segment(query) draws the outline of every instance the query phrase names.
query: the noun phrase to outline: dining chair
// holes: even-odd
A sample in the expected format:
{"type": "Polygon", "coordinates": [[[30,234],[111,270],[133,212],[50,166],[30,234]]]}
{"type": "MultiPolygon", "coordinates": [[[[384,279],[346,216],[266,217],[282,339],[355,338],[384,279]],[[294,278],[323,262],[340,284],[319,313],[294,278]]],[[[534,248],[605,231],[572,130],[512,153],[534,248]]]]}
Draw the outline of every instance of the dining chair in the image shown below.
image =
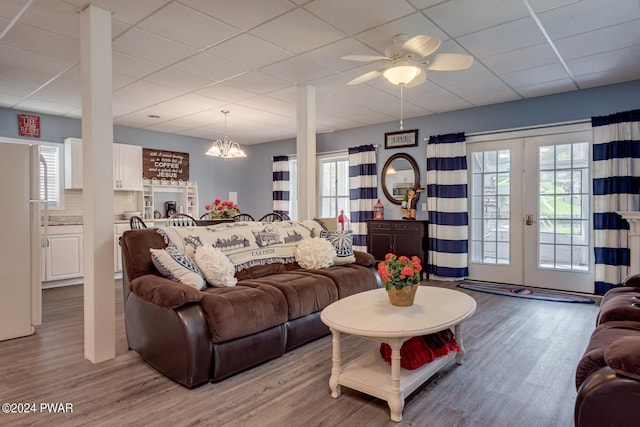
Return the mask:
{"type": "Polygon", "coordinates": [[[173,215],[167,219],[167,226],[175,226],[179,227],[190,226],[198,226],[196,219],[189,215],[184,213],[178,213],[173,215]]]}
{"type": "Polygon", "coordinates": [[[282,221],[282,218],[280,214],[273,212],[272,212],[265,215],[258,220],[258,221],[265,222],[275,222],[282,221]]]}
{"type": "Polygon", "coordinates": [[[133,229],[143,229],[147,228],[147,227],[142,218],[138,216],[132,216],[129,220],[130,228],[133,229]]]}
{"type": "Polygon", "coordinates": [[[241,214],[237,214],[231,218],[235,220],[233,221],[255,221],[254,217],[252,215],[245,213],[239,213],[241,214]]]}
{"type": "Polygon", "coordinates": [[[280,213],[279,215],[280,215],[283,221],[291,221],[291,219],[288,214],[284,213],[280,213]]]}

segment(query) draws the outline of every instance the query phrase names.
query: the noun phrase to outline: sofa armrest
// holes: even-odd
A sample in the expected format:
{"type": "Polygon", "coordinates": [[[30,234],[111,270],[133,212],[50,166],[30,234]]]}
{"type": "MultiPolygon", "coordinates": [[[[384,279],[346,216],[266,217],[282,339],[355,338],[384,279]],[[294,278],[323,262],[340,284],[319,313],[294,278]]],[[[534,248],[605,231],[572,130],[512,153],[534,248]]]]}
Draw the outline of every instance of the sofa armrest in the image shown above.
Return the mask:
{"type": "Polygon", "coordinates": [[[634,274],[626,277],[623,281],[623,285],[629,287],[640,287],[640,274],[634,274]]]}
{"type": "Polygon", "coordinates": [[[356,264],[368,267],[373,266],[377,263],[374,257],[370,254],[366,252],[358,251],[354,251],[354,253],[356,261],[355,262],[356,264]]]}
{"type": "Polygon", "coordinates": [[[173,309],[189,303],[198,302],[202,299],[202,293],[194,288],[179,282],[176,282],[163,277],[151,274],[147,274],[136,278],[130,283],[130,290],[141,299],[160,307],[168,309],[173,309]]]}
{"type": "Polygon", "coordinates": [[[609,345],[605,351],[604,355],[605,361],[610,368],[619,375],[620,375],[640,381],[640,336],[627,336],[618,339],[609,345]]]}

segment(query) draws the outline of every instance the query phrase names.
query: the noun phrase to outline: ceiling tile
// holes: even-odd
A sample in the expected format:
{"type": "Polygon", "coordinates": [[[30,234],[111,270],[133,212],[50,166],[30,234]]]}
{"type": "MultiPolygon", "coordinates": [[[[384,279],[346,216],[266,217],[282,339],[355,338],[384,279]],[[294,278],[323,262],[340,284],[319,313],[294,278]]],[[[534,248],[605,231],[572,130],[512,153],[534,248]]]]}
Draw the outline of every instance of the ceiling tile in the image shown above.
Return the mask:
{"type": "Polygon", "coordinates": [[[0,77],[0,107],[11,108],[19,102],[23,97],[13,95],[3,92],[5,87],[5,83],[0,77]]]}
{"type": "Polygon", "coordinates": [[[483,64],[495,73],[500,74],[526,69],[557,62],[558,59],[552,48],[546,43],[536,45],[527,47],[483,58],[481,60],[483,64]]]}
{"type": "Polygon", "coordinates": [[[459,96],[474,105],[479,106],[517,100],[522,98],[501,80],[491,75],[490,77],[461,84],[449,86],[448,90],[459,96]]]}
{"type": "Polygon", "coordinates": [[[334,74],[334,72],[310,60],[300,56],[296,56],[262,68],[261,71],[265,73],[273,76],[296,84],[308,82],[315,79],[334,74]]]}
{"type": "Polygon", "coordinates": [[[225,22],[237,28],[244,30],[250,29],[264,22],[272,19],[296,7],[286,0],[237,0],[224,2],[207,0],[180,0],[181,3],[185,4],[210,16],[225,22]]]}
{"type": "Polygon", "coordinates": [[[171,40],[139,29],[133,28],[117,38],[113,42],[113,50],[122,53],[164,65],[170,65],[196,53],[196,50],[183,44],[171,40]]]}
{"type": "Polygon", "coordinates": [[[565,60],[623,48],[640,45],[640,19],[601,29],[572,36],[557,40],[555,44],[561,55],[565,60]]]}
{"type": "Polygon", "coordinates": [[[135,106],[143,107],[147,107],[166,100],[173,98],[182,94],[182,92],[168,87],[140,80],[115,91],[113,97],[114,102],[135,106]]]}
{"type": "Polygon", "coordinates": [[[296,118],[296,105],[293,103],[287,102],[270,97],[261,95],[242,101],[238,102],[238,104],[244,106],[260,110],[270,111],[276,114],[292,118],[296,118]]]}
{"type": "MultiPolygon", "coordinates": [[[[53,0],[43,1],[36,7],[29,7],[21,18],[21,22],[28,25],[57,34],[76,39],[80,39],[80,8],[63,1],[53,0]]],[[[3,0],[2,9],[6,7],[6,0],[3,0]]],[[[20,0],[21,6],[25,4],[27,0],[20,0]]]]}
{"type": "Polygon", "coordinates": [[[302,53],[336,41],[345,37],[345,34],[337,30],[333,27],[310,14],[310,13],[300,9],[296,9],[257,27],[249,32],[287,50],[297,53],[302,53]]]}
{"type": "MultiPolygon", "coordinates": [[[[112,12],[113,19],[131,24],[133,24],[140,21],[162,7],[166,4],[171,3],[171,0],[146,0],[142,1],[120,0],[90,0],[91,4],[105,10],[112,12]]],[[[63,0],[82,8],[87,3],[87,0],[63,0]]]]}
{"type": "Polygon", "coordinates": [[[180,4],[175,2],[166,6],[138,24],[138,27],[197,49],[202,49],[219,43],[237,34],[238,30],[218,20],[180,4]]]}
{"type": "Polygon", "coordinates": [[[627,48],[595,54],[574,59],[567,61],[567,64],[574,76],[586,74],[624,67],[637,70],[636,76],[640,78],[640,45],[636,45],[627,48]]]}
{"type": "Polygon", "coordinates": [[[258,71],[253,71],[228,80],[225,83],[230,86],[236,87],[259,94],[263,94],[278,90],[290,85],[290,84],[280,79],[258,71]]]}
{"type": "Polygon", "coordinates": [[[505,82],[513,87],[518,87],[527,85],[536,84],[563,79],[569,77],[566,71],[561,64],[558,62],[553,64],[549,64],[534,68],[522,70],[510,73],[506,73],[501,75],[505,82]]]}
{"type": "Polygon", "coordinates": [[[63,115],[67,112],[73,108],[67,105],[49,101],[39,100],[32,98],[22,101],[13,107],[14,108],[27,111],[36,111],[44,114],[59,115],[63,115]]]}
{"type": "Polygon", "coordinates": [[[490,5],[485,1],[451,0],[438,4],[423,11],[432,21],[437,22],[439,27],[452,37],[456,37],[489,28],[522,18],[530,16],[523,2],[510,0],[490,0],[490,5]]]}
{"type": "Polygon", "coordinates": [[[127,85],[135,81],[135,79],[129,76],[127,76],[120,74],[114,72],[112,78],[112,86],[114,91],[127,85]]]}
{"type": "Polygon", "coordinates": [[[221,81],[248,71],[247,67],[203,52],[182,61],[174,65],[174,68],[189,72],[214,81],[221,81]]]}
{"type": "Polygon", "coordinates": [[[347,34],[354,34],[363,31],[372,27],[376,27],[385,23],[415,12],[415,9],[404,1],[398,1],[390,2],[387,0],[315,0],[303,5],[304,8],[325,21],[335,26],[347,34]]]}
{"type": "Polygon", "coordinates": [[[400,34],[406,34],[411,37],[416,35],[423,34],[437,38],[441,40],[446,40],[451,38],[422,14],[414,14],[363,32],[356,35],[355,37],[367,45],[379,51],[379,53],[384,53],[384,49],[391,44],[394,36],[400,34]]]}
{"type": "Polygon", "coordinates": [[[29,70],[55,75],[61,72],[74,63],[53,57],[3,44],[0,44],[0,64],[12,65],[29,70]]]}
{"type": "Polygon", "coordinates": [[[256,93],[222,83],[216,83],[218,84],[211,85],[194,92],[205,96],[229,102],[236,102],[256,96],[256,93]]]}
{"type": "Polygon", "coordinates": [[[618,68],[609,69],[605,71],[575,76],[574,79],[578,82],[581,89],[601,86],[604,84],[612,84],[629,81],[636,80],[638,79],[637,71],[624,67],[618,68]]]}
{"type": "Polygon", "coordinates": [[[439,113],[449,111],[468,108],[472,107],[473,105],[449,91],[427,82],[419,87],[412,88],[412,91],[406,91],[404,97],[406,101],[427,109],[435,113],[439,113]]]}
{"type": "Polygon", "coordinates": [[[522,86],[514,88],[521,95],[526,98],[537,97],[576,90],[576,84],[570,79],[566,78],[566,79],[555,80],[532,85],[522,86]]]}
{"type": "Polygon", "coordinates": [[[244,33],[212,48],[207,50],[207,52],[216,56],[224,58],[231,58],[238,63],[252,69],[258,68],[271,63],[279,61],[292,56],[292,53],[280,48],[257,37],[248,33],[244,33]],[[238,52],[243,52],[239,56],[238,52]]]}
{"type": "Polygon", "coordinates": [[[636,0],[615,0],[613,6],[611,1],[591,0],[584,0],[580,2],[570,4],[564,7],[553,9],[538,15],[543,26],[553,40],[622,23],[640,18],[640,2],[636,0]]]}
{"type": "Polygon", "coordinates": [[[80,56],[80,45],[78,40],[19,23],[17,23],[11,29],[2,39],[2,43],[16,48],[39,53],[43,55],[59,58],[59,59],[72,62],[78,61],[80,56]]]}
{"type": "Polygon", "coordinates": [[[348,38],[305,53],[302,56],[333,70],[337,71],[341,71],[356,67],[362,63],[341,59],[342,56],[354,54],[363,55],[379,55],[380,53],[370,48],[354,38],[348,38]]]}
{"type": "Polygon", "coordinates": [[[214,83],[214,81],[173,67],[167,67],[145,77],[144,80],[150,81],[156,83],[176,89],[189,92],[206,86],[214,83]]]}
{"type": "Polygon", "coordinates": [[[125,54],[113,51],[112,56],[112,68],[113,72],[136,78],[141,78],[150,74],[164,67],[163,65],[125,54]]]}
{"type": "Polygon", "coordinates": [[[546,39],[532,18],[523,18],[483,30],[464,36],[457,38],[457,41],[471,54],[479,58],[495,55],[547,42],[546,39]],[[508,33],[509,37],[505,37],[508,33]]]}
{"type": "Polygon", "coordinates": [[[153,105],[153,109],[161,114],[161,116],[172,114],[176,116],[183,116],[219,107],[224,104],[224,101],[215,100],[211,98],[195,94],[187,94],[153,105]]]}

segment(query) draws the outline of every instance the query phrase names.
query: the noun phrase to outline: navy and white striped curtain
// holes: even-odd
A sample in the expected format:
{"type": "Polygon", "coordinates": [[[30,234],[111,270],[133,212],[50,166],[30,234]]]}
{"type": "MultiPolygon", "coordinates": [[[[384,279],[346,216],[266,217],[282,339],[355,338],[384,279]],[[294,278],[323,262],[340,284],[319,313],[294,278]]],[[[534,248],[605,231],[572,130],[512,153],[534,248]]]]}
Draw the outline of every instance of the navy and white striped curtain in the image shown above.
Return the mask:
{"type": "Polygon", "coordinates": [[[349,177],[350,215],[351,225],[353,232],[353,250],[367,251],[367,241],[366,243],[367,232],[366,221],[373,218],[373,208],[377,198],[377,179],[376,150],[373,145],[364,145],[362,146],[349,148],[348,152],[349,168],[349,177]]]}
{"type": "Polygon", "coordinates": [[[273,164],[272,168],[273,174],[273,212],[280,214],[284,214],[288,216],[290,194],[289,189],[289,161],[288,156],[275,156],[273,159],[273,164]]]}
{"type": "Polygon", "coordinates": [[[616,211],[634,211],[639,209],[640,177],[640,109],[606,116],[592,118],[593,136],[593,190],[595,277],[595,293],[601,295],[610,289],[620,285],[625,277],[629,274],[630,252],[628,245],[628,236],[629,224],[616,213],[616,211]]]}
{"type": "Polygon", "coordinates": [[[429,243],[429,273],[437,278],[450,280],[468,277],[468,214],[467,191],[467,164],[465,140],[464,133],[430,136],[427,146],[427,196],[429,243]]]}

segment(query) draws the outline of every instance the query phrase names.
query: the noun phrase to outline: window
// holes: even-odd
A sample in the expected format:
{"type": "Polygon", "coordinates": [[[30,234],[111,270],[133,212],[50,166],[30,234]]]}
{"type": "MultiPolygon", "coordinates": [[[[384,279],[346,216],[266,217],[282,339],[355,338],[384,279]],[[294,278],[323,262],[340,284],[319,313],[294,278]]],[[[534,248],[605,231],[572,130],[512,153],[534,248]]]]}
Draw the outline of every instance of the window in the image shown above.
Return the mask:
{"type": "Polygon", "coordinates": [[[56,145],[40,145],[40,153],[46,164],[46,176],[45,173],[45,167],[41,162],[40,167],[40,198],[48,201],[49,208],[54,209],[63,209],[62,197],[61,156],[61,147],[56,145]]]}
{"type": "Polygon", "coordinates": [[[319,197],[318,204],[318,217],[323,218],[336,218],[342,209],[347,216],[349,216],[349,167],[348,158],[345,153],[344,155],[322,156],[318,156],[318,193],[319,197]]]}
{"type": "Polygon", "coordinates": [[[298,216],[297,215],[297,159],[293,158],[289,158],[289,204],[288,209],[290,218],[295,220],[298,216]]]}

